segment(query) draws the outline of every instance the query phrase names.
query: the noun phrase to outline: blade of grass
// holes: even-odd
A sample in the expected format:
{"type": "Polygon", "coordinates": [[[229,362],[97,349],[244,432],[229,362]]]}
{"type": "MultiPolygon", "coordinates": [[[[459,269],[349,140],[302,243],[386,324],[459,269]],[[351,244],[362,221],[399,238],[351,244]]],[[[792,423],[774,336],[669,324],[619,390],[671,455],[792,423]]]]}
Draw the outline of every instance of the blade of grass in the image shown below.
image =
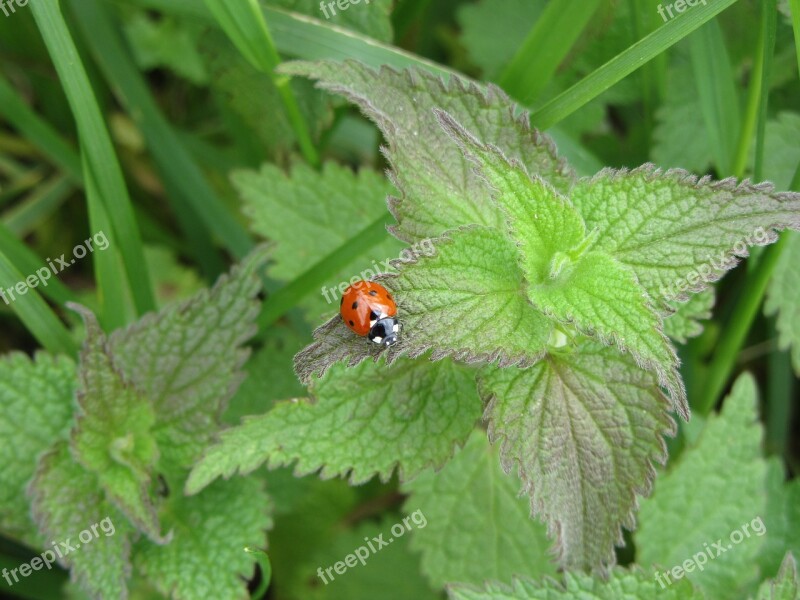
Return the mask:
{"type": "Polygon", "coordinates": [[[96,0],[80,0],[70,2],[70,6],[82,31],[84,40],[112,89],[140,129],[162,177],[175,213],[197,261],[213,277],[223,270],[223,261],[213,246],[209,231],[217,236],[229,251],[238,258],[243,258],[253,246],[245,229],[232,215],[204,178],[203,173],[195,163],[160,110],[113,24],[104,5],[96,0]]]}
{"type": "MultiPolygon", "coordinates": [[[[641,86],[641,94],[645,141],[648,146],[651,144],[654,121],[655,109],[658,104],[655,97],[656,88],[655,84],[656,76],[656,66],[653,60],[641,67],[639,82],[641,86]]],[[[631,19],[634,35],[634,39],[641,39],[652,29],[651,24],[653,13],[651,4],[642,0],[629,0],[631,19]]]]}
{"type": "MultiPolygon", "coordinates": [[[[121,271],[121,265],[124,261],[120,249],[114,245],[113,240],[109,237],[109,246],[106,251],[93,253],[94,268],[100,311],[99,320],[106,331],[111,331],[125,326],[128,322],[129,303],[127,301],[126,288],[120,284],[117,274],[121,271]]],[[[93,172],[86,166],[84,177],[88,205],[89,225],[92,232],[108,232],[112,230],[112,225],[103,205],[101,204],[98,183],[93,172]]],[[[88,161],[82,152],[84,166],[88,165],[88,161]]]]}
{"type": "Polygon", "coordinates": [[[22,176],[26,170],[24,166],[9,158],[0,154],[0,173],[9,178],[16,178],[22,176]]]}
{"type": "Polygon", "coordinates": [[[387,212],[321,260],[316,263],[302,274],[267,298],[264,302],[258,321],[259,328],[262,332],[290,310],[312,290],[318,290],[330,275],[385,239],[388,234],[386,230],[386,225],[392,222],[392,217],[387,212]]]}
{"type": "Polygon", "coordinates": [[[559,122],[577,110],[628,75],[709,21],[715,16],[733,4],[737,0],[718,0],[704,5],[698,5],[672,19],[622,52],[580,81],[551,100],[531,116],[533,124],[542,129],[546,129],[559,122]]]}
{"type": "MultiPolygon", "coordinates": [[[[40,0],[29,5],[55,67],[75,118],[83,149],[84,171],[90,215],[102,207],[112,227],[106,232],[112,244],[118,247],[122,260],[122,271],[116,270],[97,274],[101,290],[109,291],[111,286],[130,291],[138,315],[155,309],[154,297],[144,258],[141,239],[124,179],[104,120],[87,75],[60,10],[57,0],[40,0]],[[89,173],[97,187],[88,184],[89,173]]],[[[108,262],[96,258],[106,253],[94,253],[97,271],[108,262]]],[[[106,219],[95,213],[94,220],[98,223],[106,219]]],[[[107,303],[108,310],[112,312],[117,308],[107,303]]],[[[103,313],[109,322],[110,315],[103,313]]]]}
{"type": "Polygon", "coordinates": [[[219,25],[246,59],[256,68],[270,76],[278,90],[286,112],[306,161],[314,167],[320,167],[320,159],[292,88],[290,79],[276,75],[275,69],[281,61],[264,15],[256,0],[206,0],[206,5],[214,15],[219,25]]]}
{"type": "Polygon", "coordinates": [[[699,94],[701,107],[707,133],[715,154],[715,160],[719,175],[723,177],[732,174],[732,158],[735,152],[740,120],[740,113],[733,71],[721,28],[716,20],[711,20],[689,36],[690,52],[695,84],[699,94]]]}
{"type": "Polygon", "coordinates": [[[748,91],[744,118],[742,124],[732,167],[732,174],[738,178],[742,178],[745,173],[752,141],[757,127],[764,95],[765,85],[769,80],[765,72],[767,61],[766,51],[768,46],[768,29],[763,23],[762,15],[762,25],[759,30],[752,70],[748,91]]]}
{"type": "Polygon", "coordinates": [[[789,0],[791,19],[794,35],[795,46],[797,57],[798,74],[800,77],[800,0],[789,0]]]}
{"type": "Polygon", "coordinates": [[[581,34],[600,5],[600,0],[563,0],[548,3],[514,56],[505,67],[497,83],[513,97],[525,104],[531,104],[551,80],[558,67],[581,34]]]}
{"type": "MultiPolygon", "coordinates": [[[[29,275],[33,274],[38,270],[46,267],[46,262],[39,257],[27,246],[13,235],[4,225],[0,224],[0,250],[17,272],[29,275]]],[[[75,294],[54,276],[41,289],[42,294],[61,306],[68,301],[76,301],[75,294]]]]}
{"type": "MultiPolygon", "coordinates": [[[[789,351],[775,351],[770,353],[768,360],[768,383],[765,396],[766,409],[765,430],[765,449],[768,453],[782,456],[786,453],[792,419],[791,411],[795,380],[789,351]]],[[[770,330],[774,338],[779,337],[775,327],[775,318],[770,320],[770,330]]]]}
{"type": "Polygon", "coordinates": [[[15,267],[2,250],[0,250],[0,287],[3,291],[3,295],[0,300],[8,304],[28,330],[45,349],[54,354],[67,354],[76,357],[78,348],[77,343],[72,339],[68,330],[38,293],[37,289],[29,289],[25,283],[25,278],[15,267]],[[21,296],[16,288],[19,283],[20,289],[26,290],[21,296]]]}
{"type": "Polygon", "coordinates": [[[77,183],[82,179],[82,169],[78,155],[61,137],[50,125],[29,108],[12,86],[0,75],[0,114],[8,120],[26,139],[34,144],[77,183]]]}
{"type": "Polygon", "coordinates": [[[35,167],[26,171],[11,181],[0,193],[0,207],[10,202],[22,194],[37,187],[45,178],[45,173],[41,168],[35,167]]]}
{"type": "Polygon", "coordinates": [[[411,27],[416,21],[421,20],[433,0],[406,0],[396,4],[391,16],[396,40],[402,40],[408,33],[411,27]]]}
{"type": "Polygon", "coordinates": [[[777,33],[777,0],[762,0],[761,6],[763,13],[762,17],[763,21],[761,29],[764,41],[762,54],[763,60],[761,71],[762,79],[760,90],[760,98],[757,119],[755,153],[754,162],[754,180],[759,181],[763,178],[763,172],[766,124],[768,112],[768,103],[777,33]]]}
{"type": "Polygon", "coordinates": [[[707,415],[717,404],[733,371],[737,358],[760,307],[769,282],[785,244],[785,234],[776,243],[765,250],[757,266],[747,277],[743,295],[739,297],[731,317],[721,334],[717,350],[711,362],[703,391],[692,403],[692,409],[701,415],[707,415]]]}
{"type": "Polygon", "coordinates": [[[38,225],[53,214],[69,196],[75,188],[73,182],[65,175],[57,175],[37,188],[16,206],[9,210],[3,215],[2,222],[17,238],[23,238],[31,232],[38,225]]]}
{"type": "MultiPolygon", "coordinates": [[[[763,252],[755,267],[748,272],[744,288],[744,294],[739,297],[727,326],[723,330],[717,350],[711,362],[703,394],[699,397],[696,408],[700,414],[707,414],[717,403],[734,369],[736,360],[763,300],[768,284],[787,239],[786,235],[782,235],[778,242],[763,252]]],[[[761,0],[761,33],[759,37],[761,49],[756,53],[762,64],[760,69],[761,79],[756,134],[756,159],[753,178],[758,182],[762,176],[763,152],[771,67],[774,51],[777,26],[777,0],[761,0]]]]}

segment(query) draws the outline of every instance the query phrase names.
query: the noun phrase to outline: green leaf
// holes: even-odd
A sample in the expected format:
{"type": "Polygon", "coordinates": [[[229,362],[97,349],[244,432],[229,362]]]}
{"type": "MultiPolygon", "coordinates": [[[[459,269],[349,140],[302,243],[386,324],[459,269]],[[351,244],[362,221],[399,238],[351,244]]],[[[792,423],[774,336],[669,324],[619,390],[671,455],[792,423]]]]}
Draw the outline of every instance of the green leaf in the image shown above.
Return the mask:
{"type": "Polygon", "coordinates": [[[168,16],[162,16],[157,21],[143,12],[136,12],[125,19],[123,28],[139,68],[144,71],[159,67],[164,67],[198,85],[208,83],[208,76],[195,43],[196,31],[184,21],[180,21],[168,16]]]}
{"type": "Polygon", "coordinates": [[[667,303],[676,311],[664,319],[664,332],[670,338],[680,343],[686,343],[688,339],[700,335],[704,329],[701,322],[710,319],[712,315],[711,311],[715,302],[715,291],[713,287],[691,296],[687,302],[671,301],[667,303]]]}
{"type": "Polygon", "coordinates": [[[174,537],[168,545],[157,545],[147,540],[139,541],[134,548],[134,564],[161,594],[177,600],[191,600],[199,598],[249,599],[246,581],[252,577],[255,565],[255,557],[243,549],[249,546],[263,548],[266,544],[266,531],[272,524],[269,514],[270,500],[263,490],[261,482],[254,478],[243,478],[228,482],[218,482],[197,496],[185,497],[177,489],[170,499],[164,520],[165,526],[174,530],[174,537]]]}
{"type": "MultiPolygon", "coordinates": [[[[544,353],[553,326],[547,318],[532,307],[525,298],[523,274],[517,265],[518,248],[497,229],[476,226],[465,228],[433,241],[435,255],[419,252],[410,258],[393,262],[400,274],[380,279],[395,297],[404,329],[399,342],[387,351],[389,363],[402,354],[417,357],[432,349],[431,358],[435,360],[447,356],[470,363],[498,361],[501,366],[534,364],[544,353]]],[[[350,367],[368,358],[377,358],[385,348],[354,335],[337,315],[315,331],[315,343],[296,356],[295,367],[302,381],[308,381],[315,372],[321,374],[336,362],[347,359],[350,367]]]]}
{"type": "Polygon", "coordinates": [[[796,554],[800,554],[800,479],[795,479],[789,482],[784,482],[784,472],[783,463],[776,459],[770,461],[767,479],[767,501],[764,517],[764,522],[767,533],[757,561],[760,567],[762,577],[774,577],[777,573],[785,554],[789,551],[796,554]]]}
{"type": "Polygon", "coordinates": [[[515,575],[539,576],[556,574],[556,569],[549,552],[550,544],[543,525],[531,519],[528,503],[518,495],[519,482],[515,476],[505,476],[500,467],[497,452],[491,449],[483,432],[475,431],[461,451],[438,473],[426,472],[405,486],[405,491],[410,493],[404,507],[407,514],[423,514],[428,525],[413,532],[412,549],[422,552],[422,570],[438,588],[448,582],[480,583],[489,578],[508,579],[515,575]]]}
{"type": "Polygon", "coordinates": [[[735,257],[748,256],[748,246],[769,244],[776,240],[775,230],[787,228],[800,229],[800,194],[789,192],[775,192],[771,184],[738,183],[733,179],[714,181],[707,177],[700,179],[682,170],[660,171],[649,164],[630,171],[606,169],[593,178],[580,180],[571,191],[571,199],[586,223],[587,229],[597,228],[600,233],[592,250],[604,251],[632,269],[649,295],[656,300],[688,299],[688,292],[700,292],[738,262],[735,257]]]}
{"type": "Polygon", "coordinates": [[[789,238],[781,255],[769,284],[764,310],[765,314],[769,316],[777,315],[776,327],[779,333],[779,348],[784,349],[791,349],[792,362],[795,371],[800,377],[800,303],[797,299],[797,292],[800,287],[800,235],[793,233],[783,233],[789,238]]]}
{"type": "Polygon", "coordinates": [[[583,253],[592,244],[596,234],[586,238],[583,221],[569,202],[539,178],[531,178],[519,162],[509,162],[496,147],[483,145],[447,114],[437,110],[436,115],[443,127],[478,166],[478,170],[494,190],[494,198],[506,215],[511,234],[516,239],[521,256],[520,265],[529,284],[527,294],[534,306],[563,323],[574,324],[581,332],[597,336],[603,343],[614,343],[624,350],[629,350],[643,366],[656,372],[661,384],[669,388],[677,409],[684,417],[688,416],[685,392],[677,367],[678,358],[662,331],[661,321],[632,271],[605,254],[597,252],[583,253]]]}
{"type": "Polygon", "coordinates": [[[498,227],[502,221],[501,216],[489,198],[489,192],[474,174],[457,148],[451,144],[437,122],[432,109],[441,108],[458,120],[472,127],[474,134],[497,145],[510,157],[520,159],[532,174],[539,174],[559,190],[567,190],[574,180],[574,173],[557,155],[552,140],[539,132],[531,129],[526,116],[515,117],[516,106],[495,86],[485,91],[454,76],[446,84],[437,76],[421,70],[396,71],[388,66],[376,71],[352,60],[342,63],[323,61],[318,63],[291,63],[280,67],[284,73],[309,77],[318,81],[319,87],[344,96],[359,106],[380,127],[388,143],[387,155],[392,167],[392,177],[402,193],[401,198],[390,200],[390,209],[399,222],[393,231],[399,238],[410,242],[432,237],[463,225],[478,224],[498,227]]]}
{"type": "Polygon", "coordinates": [[[758,591],[757,600],[797,600],[800,596],[800,577],[798,577],[797,566],[796,561],[792,553],[788,552],[785,557],[778,574],[774,580],[770,580],[763,582],[758,591]]]}
{"type": "Polygon", "coordinates": [[[384,516],[378,522],[366,521],[335,536],[329,543],[317,547],[302,569],[304,587],[297,590],[295,596],[304,600],[371,600],[388,597],[418,600],[435,600],[440,598],[420,573],[420,558],[409,551],[409,541],[419,532],[412,521],[407,521],[413,533],[404,528],[405,533],[400,537],[395,537],[391,532],[392,527],[403,523],[398,515],[396,522],[389,516],[384,516]],[[367,553],[363,566],[359,561],[341,576],[332,569],[334,565],[357,551],[363,556],[367,553]],[[380,537],[385,541],[393,540],[390,546],[383,547],[373,554],[369,552],[367,542],[380,537]],[[318,569],[322,569],[324,580],[319,576],[318,569]]]}
{"type": "Polygon", "coordinates": [[[643,502],[639,515],[639,527],[634,536],[637,549],[637,562],[643,566],[656,565],[661,572],[683,564],[692,559],[698,566],[684,576],[719,599],[738,597],[737,592],[756,576],[755,560],[763,538],[763,516],[766,506],[765,481],[767,466],[761,454],[762,427],[758,422],[755,381],[748,373],[739,378],[725,401],[720,415],[711,417],[696,443],[689,445],[667,472],[657,479],[652,497],[643,502]],[[708,498],[725,498],[726,502],[709,502],[708,498]],[[736,545],[730,535],[743,537],[736,545]],[[702,493],[698,493],[698,482],[702,482],[702,493]],[[700,571],[699,564],[704,558],[706,562],[700,571]],[[721,543],[723,554],[715,545],[721,543]],[[747,525],[749,536],[742,530],[747,525]],[[710,561],[706,552],[715,557],[710,561]]]}
{"type": "Polygon", "coordinates": [[[530,176],[523,165],[517,160],[508,160],[497,146],[480,142],[449,114],[434,108],[435,115],[447,134],[457,143],[462,151],[476,166],[477,173],[488,183],[492,193],[492,198],[501,210],[511,236],[516,240],[521,254],[520,264],[529,282],[535,285],[544,283],[555,274],[556,254],[576,250],[586,236],[585,226],[580,216],[566,197],[562,196],[540,177],[530,176]]]}
{"type": "MultiPolygon", "coordinates": [[[[393,189],[384,177],[368,169],[362,169],[356,174],[350,169],[328,161],[320,173],[301,163],[295,164],[288,175],[274,165],[266,164],[258,171],[238,171],[231,178],[244,201],[244,212],[250,218],[254,232],[276,243],[269,274],[277,279],[290,281],[302,275],[321,259],[347,243],[357,243],[353,238],[386,213],[385,198],[393,189]]],[[[387,261],[399,255],[402,244],[384,232],[384,240],[376,246],[365,248],[355,260],[349,261],[326,279],[321,295],[316,294],[302,303],[313,312],[313,316],[338,311],[342,284],[349,281],[354,274],[364,271],[367,279],[387,269],[387,261]]]]}
{"type": "Polygon", "coordinates": [[[676,353],[662,329],[662,322],[638,282],[632,269],[601,252],[590,252],[565,270],[557,279],[540,286],[531,286],[528,291],[531,301],[546,314],[554,316],[562,322],[572,323],[582,332],[596,337],[605,344],[613,343],[623,351],[629,351],[639,365],[656,373],[660,384],[668,388],[675,410],[687,420],[689,411],[685,388],[678,369],[679,361],[676,353]]]}
{"type": "Polygon", "coordinates": [[[469,587],[458,584],[448,588],[450,600],[573,600],[577,598],[581,600],[635,600],[655,598],[667,600],[704,600],[705,596],[687,581],[683,580],[663,589],[657,585],[652,574],[637,568],[630,570],[618,568],[612,571],[607,581],[589,575],[576,572],[564,573],[564,583],[549,579],[537,582],[527,578],[515,579],[510,586],[497,582],[489,582],[482,588],[469,587]]]}
{"type": "Polygon", "coordinates": [[[40,459],[38,469],[29,491],[32,502],[32,512],[43,537],[52,543],[43,546],[46,550],[64,553],[69,549],[62,544],[75,547],[58,562],[70,569],[71,579],[92,597],[115,598],[128,598],[126,582],[131,573],[129,537],[133,530],[126,520],[107,499],[95,476],[82,468],[71,456],[66,442],[58,442],[52,450],[40,459]],[[102,529],[98,528],[90,543],[79,542],[79,534],[104,521],[102,529]]]}
{"type": "Polygon", "coordinates": [[[223,432],[219,443],[211,447],[190,475],[186,491],[195,493],[219,476],[229,477],[238,471],[245,475],[267,461],[271,467],[298,462],[295,471],[301,475],[320,470],[323,478],[346,475],[352,483],[362,483],[377,474],[383,481],[388,480],[397,466],[401,479],[409,479],[428,467],[441,467],[452,455],[454,447],[463,443],[480,417],[481,406],[475,390],[474,373],[447,360],[436,363],[405,360],[391,365],[364,363],[351,370],[340,364],[310,388],[315,402],[301,400],[280,403],[267,414],[245,419],[242,425],[223,432]]]}
{"type": "Polygon", "coordinates": [[[623,544],[621,526],[633,529],[637,495],[648,495],[655,474],[653,463],[666,461],[666,447],[662,436],[674,434],[675,426],[667,411],[669,406],[654,377],[639,368],[631,358],[612,349],[595,344],[587,344],[577,349],[574,354],[552,355],[527,370],[485,368],[479,380],[480,393],[488,404],[485,417],[489,420],[489,438],[500,445],[503,468],[509,473],[516,465],[525,491],[530,496],[532,510],[547,523],[549,535],[554,538],[560,563],[567,568],[603,567],[615,563],[614,546],[623,544]]]}
{"type": "Polygon", "coordinates": [[[71,448],[75,458],[84,468],[95,474],[110,500],[140,529],[155,541],[163,541],[155,507],[149,493],[152,471],[158,459],[158,449],[152,434],[155,416],[151,403],[124,378],[109,351],[109,343],[92,312],[78,305],[68,305],[83,316],[87,334],[80,358],[78,400],[80,409],[71,438],[71,448]]]}
{"type": "Polygon", "coordinates": [[[800,136],[800,114],[789,112],[780,112],[775,120],[768,121],[766,125],[764,154],[770,159],[763,164],[764,178],[773,182],[778,189],[790,189],[793,177],[800,161],[800,145],[797,144],[797,140],[800,136]]]}
{"type": "Polygon", "coordinates": [[[25,488],[35,472],[37,459],[57,440],[66,440],[72,421],[76,369],[73,361],[65,357],[56,358],[44,353],[37,354],[34,360],[21,353],[13,353],[0,359],[0,438],[3,442],[0,446],[0,505],[0,531],[33,547],[37,545],[39,536],[31,519],[29,505],[25,497],[25,488]]]}
{"type": "Polygon", "coordinates": [[[255,297],[260,290],[259,271],[266,258],[266,250],[262,247],[252,253],[228,275],[222,276],[211,290],[203,290],[188,301],[149,315],[126,329],[114,332],[109,339],[110,352],[124,377],[145,397],[152,401],[157,419],[152,431],[161,454],[159,467],[161,471],[191,466],[215,435],[220,419],[229,399],[235,392],[243,376],[240,369],[250,354],[244,343],[256,332],[254,323],[260,305],[255,297]]]}

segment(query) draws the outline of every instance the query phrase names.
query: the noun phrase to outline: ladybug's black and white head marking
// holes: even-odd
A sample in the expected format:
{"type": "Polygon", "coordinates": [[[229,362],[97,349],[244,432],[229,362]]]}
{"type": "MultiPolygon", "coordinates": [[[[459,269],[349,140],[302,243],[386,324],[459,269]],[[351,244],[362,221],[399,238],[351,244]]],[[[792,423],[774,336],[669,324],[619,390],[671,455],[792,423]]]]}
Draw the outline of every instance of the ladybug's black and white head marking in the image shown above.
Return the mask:
{"type": "Polygon", "coordinates": [[[373,324],[369,332],[368,337],[372,342],[386,346],[390,346],[396,343],[402,327],[395,317],[383,317],[373,324]]]}

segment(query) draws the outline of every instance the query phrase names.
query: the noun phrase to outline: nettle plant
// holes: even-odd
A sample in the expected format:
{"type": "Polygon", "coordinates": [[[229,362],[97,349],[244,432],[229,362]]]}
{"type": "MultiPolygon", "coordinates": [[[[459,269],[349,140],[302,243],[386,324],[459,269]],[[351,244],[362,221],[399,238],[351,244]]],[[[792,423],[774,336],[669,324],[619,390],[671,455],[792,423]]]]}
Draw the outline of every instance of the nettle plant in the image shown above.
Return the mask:
{"type": "MultiPolygon", "coordinates": [[[[649,164],[632,170],[605,169],[593,177],[579,178],[548,137],[530,127],[528,117],[495,87],[487,90],[451,77],[448,83],[424,71],[374,70],[354,61],[284,64],[283,73],[315,79],[321,88],[348,98],[379,126],[385,138],[391,178],[401,195],[387,200],[396,221],[391,234],[410,245],[429,239],[436,251],[393,261],[396,271],[376,278],[395,296],[404,328],[401,341],[387,350],[353,335],[337,314],[315,332],[315,342],[295,357],[296,372],[309,386],[312,401],[285,403],[226,432],[191,473],[186,490],[195,494],[217,478],[249,473],[266,462],[272,466],[295,463],[298,474],[319,471],[322,477],[345,476],[357,484],[377,475],[387,481],[395,469],[411,494],[409,509],[430,500],[428,519],[435,529],[437,506],[443,519],[454,520],[448,509],[467,519],[466,513],[432,496],[448,493],[445,483],[434,490],[427,471],[444,467],[441,478],[468,471],[466,453],[478,460],[485,445],[475,439],[449,464],[454,448],[464,444],[482,415],[506,473],[517,472],[534,514],[546,524],[559,565],[568,570],[607,570],[615,564],[615,545],[623,545],[622,527],[634,530],[638,497],[650,494],[656,463],[666,462],[665,438],[677,429],[671,411],[688,420],[690,411],[673,342],[698,334],[714,300],[709,284],[748,254],[748,244],[770,244],[784,228],[800,229],[800,194],[774,191],[772,184],[703,179],[681,170],[662,171],[649,164]]],[[[739,426],[750,453],[760,454],[753,381],[741,381],[719,435],[728,435],[739,426]]],[[[423,568],[436,582],[459,581],[454,559],[443,556],[470,539],[465,532],[460,539],[438,540],[449,552],[421,540],[423,568]]],[[[252,199],[275,177],[266,173],[239,177],[240,190],[252,199]]],[[[671,551],[650,556],[656,563],[669,556],[681,561],[692,549],[661,540],[671,551]]],[[[522,551],[501,572],[531,572],[532,559],[522,551]]],[[[477,563],[462,555],[464,581],[477,563]]],[[[543,543],[533,533],[519,543],[543,543]]],[[[764,478],[743,466],[741,473],[764,478]]]]}
{"type": "MultiPolygon", "coordinates": [[[[387,350],[352,334],[336,315],[317,330],[314,343],[296,356],[296,370],[308,393],[225,429],[222,412],[239,397],[234,416],[248,413],[240,386],[246,375],[266,372],[270,391],[285,399],[301,393],[273,371],[279,353],[260,351],[247,363],[259,313],[262,265],[272,259],[271,275],[283,280],[295,277],[384,213],[381,201],[392,188],[378,173],[327,164],[319,171],[296,164],[288,174],[273,165],[233,175],[254,232],[276,242],[270,249],[258,248],[212,288],[106,335],[90,310],[73,304],[85,323],[86,337],[79,359],[14,353],[0,360],[0,528],[5,536],[44,550],[109,517],[116,532],[62,558],[74,581],[92,597],[125,598],[133,588],[177,598],[245,598],[256,560],[241,549],[266,546],[279,479],[269,494],[259,466],[294,465],[295,473],[346,478],[353,484],[399,476],[408,512],[422,511],[428,525],[410,535],[422,571],[437,588],[449,583],[453,599],[539,598],[593,592],[597,598],[652,597],[653,572],[613,567],[624,528],[634,531],[637,564],[677,566],[710,542],[763,513],[768,544],[743,544],[663,593],[671,598],[731,598],[777,572],[787,549],[800,551],[799,484],[784,485],[781,465],[764,460],[754,379],[744,375],[699,437],[692,439],[637,514],[638,500],[652,491],[656,464],[666,461],[665,437],[676,430],[671,411],[687,419],[690,413],[673,344],[697,333],[714,300],[708,285],[747,252],[747,244],[773,242],[779,229],[800,227],[800,194],[775,192],[771,185],[719,181],[646,166],[630,171],[607,170],[582,179],[502,92],[418,71],[373,70],[356,62],[289,63],[284,72],[304,76],[358,104],[383,132],[398,198],[389,197],[395,234],[371,249],[370,260],[397,255],[403,243],[423,251],[393,262],[395,272],[377,277],[395,296],[404,326],[402,341],[387,350]]],[[[796,283],[800,245],[794,237],[767,303],[787,341],[796,339],[796,283]]],[[[790,556],[777,579],[797,585],[790,556]]],[[[300,306],[321,308],[308,298],[300,306]]]]}

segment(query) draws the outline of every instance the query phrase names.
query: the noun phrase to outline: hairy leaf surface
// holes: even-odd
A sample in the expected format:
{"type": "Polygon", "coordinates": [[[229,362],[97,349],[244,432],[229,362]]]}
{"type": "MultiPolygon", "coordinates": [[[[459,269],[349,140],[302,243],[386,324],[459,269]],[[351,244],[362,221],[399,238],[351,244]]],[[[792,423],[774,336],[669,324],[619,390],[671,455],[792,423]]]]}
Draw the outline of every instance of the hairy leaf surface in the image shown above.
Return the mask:
{"type": "Polygon", "coordinates": [[[575,600],[642,600],[646,598],[655,598],[667,600],[704,600],[706,596],[685,580],[681,580],[664,589],[659,588],[654,580],[653,574],[638,569],[628,570],[617,568],[612,571],[607,581],[577,572],[568,572],[564,574],[564,581],[560,582],[549,578],[539,582],[528,578],[514,579],[512,584],[508,585],[494,581],[486,583],[482,588],[455,585],[448,588],[449,600],[575,600]]]}
{"type": "Polygon", "coordinates": [[[128,594],[126,581],[131,574],[130,555],[130,539],[133,529],[125,518],[107,498],[96,476],[82,468],[73,458],[66,442],[58,442],[52,450],[42,457],[29,491],[32,502],[32,512],[45,540],[56,543],[56,547],[46,541],[43,547],[63,555],[59,562],[70,569],[71,579],[90,595],[95,597],[127,599],[128,594]],[[105,532],[112,528],[105,525],[105,529],[97,528],[98,534],[88,543],[80,543],[79,534],[108,518],[113,527],[113,533],[108,536],[105,532]]]}
{"type": "MultiPolygon", "coordinates": [[[[485,227],[469,227],[433,241],[435,255],[419,254],[407,260],[394,261],[399,274],[381,279],[381,283],[394,295],[398,306],[398,317],[404,326],[400,341],[387,352],[389,363],[404,353],[414,358],[432,350],[431,358],[435,360],[448,356],[467,362],[498,362],[503,365],[531,364],[543,355],[552,327],[550,320],[532,307],[524,295],[523,275],[517,263],[517,248],[499,230],[485,227]]],[[[353,334],[337,315],[315,331],[315,342],[296,357],[296,370],[302,380],[308,381],[314,373],[322,373],[335,362],[346,360],[352,366],[368,358],[377,358],[385,349],[353,334]]]]}
{"type": "Polygon", "coordinates": [[[489,190],[476,177],[458,149],[451,144],[434,117],[433,108],[442,108],[481,138],[498,145],[508,156],[520,159],[532,173],[539,174],[560,190],[568,190],[574,179],[573,171],[558,156],[550,138],[530,128],[527,115],[517,116],[513,102],[498,88],[491,86],[485,91],[454,76],[446,83],[436,76],[422,70],[397,71],[386,66],[377,71],[354,61],[339,62],[322,61],[317,63],[298,62],[282,66],[281,72],[314,78],[322,88],[344,96],[357,105],[380,127],[388,143],[387,155],[392,167],[392,175],[402,193],[401,198],[390,203],[390,208],[399,222],[393,231],[399,238],[411,242],[437,236],[448,230],[472,223],[498,227],[503,220],[489,197],[489,190]]]}
{"type": "Polygon", "coordinates": [[[143,539],[134,546],[134,564],[163,595],[179,600],[193,600],[197,598],[223,598],[233,600],[249,600],[246,582],[254,573],[255,559],[243,549],[249,546],[264,548],[266,544],[266,529],[272,525],[269,515],[270,502],[259,480],[242,478],[229,482],[218,482],[196,496],[185,498],[178,489],[172,497],[167,512],[170,517],[164,524],[174,530],[174,537],[168,545],[157,545],[143,539]]]}
{"type": "Polygon", "coordinates": [[[169,471],[192,464],[212,439],[228,400],[237,389],[243,376],[241,369],[250,352],[243,344],[256,332],[255,320],[259,307],[256,295],[260,289],[258,271],[265,259],[265,249],[255,251],[228,275],[223,275],[211,290],[203,290],[188,301],[148,315],[133,325],[110,336],[109,347],[121,372],[154,406],[157,419],[153,430],[161,455],[160,468],[169,471]]]}
{"type": "Polygon", "coordinates": [[[606,169],[594,177],[580,180],[571,191],[570,197],[590,230],[596,227],[600,234],[593,249],[608,253],[633,270],[642,286],[657,301],[688,298],[689,293],[701,291],[737,264],[738,258],[747,256],[749,246],[770,244],[776,240],[775,230],[800,229],[800,193],[776,192],[771,184],[738,183],[733,179],[713,182],[708,176],[700,179],[682,170],[661,171],[648,164],[631,171],[606,169]]]}
{"type": "Polygon", "coordinates": [[[73,417],[76,367],[73,361],[65,357],[54,358],[44,353],[37,354],[34,360],[21,353],[12,353],[0,359],[0,458],[0,525],[2,532],[33,547],[37,545],[39,536],[31,519],[29,504],[25,496],[25,489],[34,474],[38,457],[50,448],[55,441],[67,439],[73,417]]]}
{"type": "Polygon", "coordinates": [[[549,535],[555,539],[560,564],[569,569],[591,568],[615,563],[614,546],[622,544],[621,525],[633,530],[637,496],[649,493],[655,474],[653,463],[666,460],[666,447],[662,436],[674,433],[674,423],[668,414],[668,403],[652,375],[638,368],[630,358],[608,347],[588,343],[572,354],[553,355],[526,370],[485,368],[480,379],[480,393],[488,403],[485,416],[489,423],[489,437],[500,445],[503,466],[507,473],[517,469],[523,484],[523,491],[530,496],[532,510],[547,523],[549,535]]]}
{"type": "Polygon", "coordinates": [[[220,443],[211,447],[192,473],[186,488],[192,494],[220,476],[229,477],[238,471],[245,475],[266,462],[272,467],[297,462],[296,473],[303,474],[321,470],[321,477],[348,476],[353,483],[362,483],[377,474],[384,481],[388,480],[397,466],[401,480],[411,478],[427,467],[439,467],[452,456],[454,448],[464,442],[480,416],[481,408],[475,388],[473,371],[446,360],[434,363],[419,360],[397,362],[390,366],[368,362],[351,369],[339,365],[310,387],[315,401],[301,400],[279,403],[265,415],[246,418],[242,425],[223,432],[220,443]]]}
{"type": "Polygon", "coordinates": [[[78,401],[80,409],[71,438],[71,448],[77,461],[89,471],[95,474],[110,500],[139,528],[153,540],[162,541],[156,510],[149,492],[152,472],[158,459],[158,448],[151,432],[155,419],[153,407],[122,375],[109,352],[107,340],[93,312],[73,304],[74,309],[83,316],[87,333],[80,359],[78,401]]]}

